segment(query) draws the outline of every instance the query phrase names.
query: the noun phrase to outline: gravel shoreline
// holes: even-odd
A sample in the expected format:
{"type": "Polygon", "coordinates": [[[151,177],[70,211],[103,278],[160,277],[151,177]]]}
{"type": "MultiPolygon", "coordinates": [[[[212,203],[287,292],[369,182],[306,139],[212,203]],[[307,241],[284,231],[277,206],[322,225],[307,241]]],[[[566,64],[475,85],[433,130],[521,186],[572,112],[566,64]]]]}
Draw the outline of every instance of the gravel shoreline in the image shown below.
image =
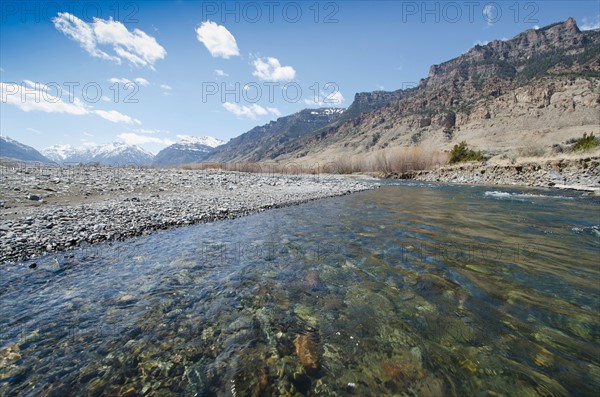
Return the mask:
{"type": "Polygon", "coordinates": [[[180,170],[92,167],[51,167],[18,165],[14,166],[0,166],[0,263],[24,261],[45,254],[107,241],[115,241],[147,234],[157,230],[233,218],[268,209],[298,204],[322,198],[342,195],[375,188],[378,184],[340,175],[299,175],[255,174],[214,170],[180,170]]]}
{"type": "Polygon", "coordinates": [[[421,181],[434,182],[492,185],[512,185],[538,187],[549,187],[562,188],[591,191],[594,195],[600,193],[600,158],[591,158],[550,160],[506,165],[478,163],[464,163],[428,171],[419,171],[406,175],[391,175],[392,178],[412,179],[421,181]]]}

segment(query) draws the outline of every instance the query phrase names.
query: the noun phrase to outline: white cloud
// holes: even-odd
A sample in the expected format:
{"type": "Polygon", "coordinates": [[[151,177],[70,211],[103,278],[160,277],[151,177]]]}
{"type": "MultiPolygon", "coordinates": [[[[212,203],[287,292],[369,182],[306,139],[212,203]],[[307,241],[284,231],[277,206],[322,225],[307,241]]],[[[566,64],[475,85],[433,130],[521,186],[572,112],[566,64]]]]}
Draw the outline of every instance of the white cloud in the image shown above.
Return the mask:
{"type": "Polygon", "coordinates": [[[176,142],[166,138],[163,139],[151,136],[145,135],[141,135],[134,133],[121,133],[116,137],[125,143],[131,145],[140,145],[149,143],[153,143],[165,145],[170,145],[176,143],[176,142]]]}
{"type": "Polygon", "coordinates": [[[106,102],[110,102],[112,100],[108,97],[103,95],[101,98],[102,101],[106,102]]]}
{"type": "Polygon", "coordinates": [[[47,93],[49,89],[50,88],[46,85],[42,83],[37,83],[30,80],[23,80],[23,83],[30,88],[43,91],[47,93]]]}
{"type": "Polygon", "coordinates": [[[31,81],[27,80],[21,85],[14,83],[4,83],[0,82],[0,92],[2,103],[8,103],[13,105],[26,112],[33,111],[40,111],[48,113],[65,113],[75,115],[84,115],[89,113],[88,109],[82,101],[76,98],[68,102],[63,101],[61,97],[55,96],[48,92],[46,87],[40,84],[33,84],[33,87],[31,81]]]}
{"type": "Polygon", "coordinates": [[[87,23],[73,15],[65,12],[60,12],[52,20],[56,29],[79,43],[82,48],[92,56],[111,61],[120,64],[124,58],[136,66],[144,66],[154,69],[154,64],[157,60],[164,59],[167,51],[157,42],[155,38],[138,29],[130,31],[121,23],[110,18],[106,20],[95,18],[92,23],[87,23]],[[111,46],[116,55],[110,55],[97,47],[103,45],[111,46]]]}
{"type": "Polygon", "coordinates": [[[596,20],[585,17],[582,20],[583,22],[580,28],[582,31],[600,29],[600,15],[599,15],[594,19],[596,20]]]}
{"type": "Polygon", "coordinates": [[[488,42],[490,41],[485,40],[481,41],[483,40],[478,40],[473,44],[475,45],[484,46],[490,43],[488,42]]]}
{"type": "Polygon", "coordinates": [[[268,107],[267,106],[267,111],[278,117],[281,116],[281,113],[278,108],[268,107]]]}
{"type": "Polygon", "coordinates": [[[155,134],[159,132],[160,132],[160,130],[154,129],[147,129],[140,128],[132,130],[137,133],[148,134],[155,134]]]}
{"type": "Polygon", "coordinates": [[[97,48],[97,40],[91,25],[68,13],[58,13],[56,17],[52,19],[55,27],[64,34],[79,42],[80,46],[92,56],[113,61],[119,64],[122,62],[119,57],[112,56],[97,48]]]}
{"type": "Polygon", "coordinates": [[[148,86],[150,84],[148,80],[144,79],[144,78],[139,77],[134,79],[134,81],[138,84],[142,86],[148,86]]]}
{"type": "Polygon", "coordinates": [[[221,57],[225,59],[228,59],[233,56],[239,56],[239,50],[235,38],[225,27],[210,21],[205,21],[196,29],[197,39],[199,42],[203,43],[213,57],[221,57]]]}
{"type": "Polygon", "coordinates": [[[159,86],[163,91],[163,95],[168,96],[172,96],[172,87],[168,85],[164,84],[163,84],[159,86]]]}
{"type": "Polygon", "coordinates": [[[305,104],[311,106],[334,106],[341,105],[345,99],[341,92],[337,88],[332,92],[326,92],[321,90],[318,97],[306,98],[304,101],[305,104]]]}
{"type": "Polygon", "coordinates": [[[277,58],[271,57],[261,58],[255,60],[254,63],[255,70],[252,74],[262,80],[273,81],[288,81],[294,79],[296,72],[292,66],[282,66],[277,58]]]}
{"type": "Polygon", "coordinates": [[[484,18],[487,22],[488,26],[493,26],[496,21],[497,23],[500,17],[500,12],[499,6],[493,3],[488,3],[483,9],[482,13],[483,13],[484,18]]]}
{"type": "Polygon", "coordinates": [[[533,28],[535,30],[539,30],[540,29],[539,25],[534,25],[533,28]]]}
{"type": "Polygon", "coordinates": [[[74,115],[82,115],[95,114],[107,120],[117,123],[121,122],[129,124],[141,124],[140,120],[132,118],[117,111],[113,110],[106,111],[102,110],[93,110],[78,98],[70,98],[67,103],[60,97],[51,94],[47,86],[27,80],[21,84],[0,82],[0,92],[1,102],[13,105],[26,112],[33,111],[40,111],[48,113],[64,113],[74,115]]]}
{"type": "Polygon", "coordinates": [[[215,74],[218,76],[223,77],[227,77],[230,75],[226,73],[223,70],[219,69],[215,69],[215,74]]]}
{"type": "Polygon", "coordinates": [[[108,111],[100,110],[95,110],[92,112],[105,119],[115,123],[137,124],[141,124],[141,121],[133,118],[127,115],[125,115],[117,111],[113,110],[108,111]]]}
{"type": "Polygon", "coordinates": [[[253,104],[249,106],[241,105],[235,103],[229,102],[224,102],[223,106],[226,110],[238,116],[242,116],[247,117],[251,119],[255,119],[259,116],[264,116],[270,113],[276,116],[280,116],[281,115],[280,111],[276,108],[265,108],[257,104],[253,104]]]}
{"type": "Polygon", "coordinates": [[[114,77],[107,80],[112,83],[116,83],[125,85],[126,84],[132,84],[144,86],[148,86],[150,83],[149,81],[143,78],[139,77],[134,79],[135,80],[130,80],[126,78],[114,78],[114,77]]]}
{"type": "Polygon", "coordinates": [[[29,127],[28,129],[27,127],[27,131],[29,131],[33,132],[37,134],[41,134],[41,131],[38,130],[34,128],[29,127]]]}

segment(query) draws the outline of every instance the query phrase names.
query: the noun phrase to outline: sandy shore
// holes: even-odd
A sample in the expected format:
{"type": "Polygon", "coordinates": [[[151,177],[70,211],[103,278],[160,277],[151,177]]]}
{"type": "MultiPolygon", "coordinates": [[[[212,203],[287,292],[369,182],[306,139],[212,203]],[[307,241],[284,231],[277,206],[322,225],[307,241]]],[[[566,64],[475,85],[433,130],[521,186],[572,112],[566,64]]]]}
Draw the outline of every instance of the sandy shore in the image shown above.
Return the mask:
{"type": "Polygon", "coordinates": [[[0,167],[0,263],[26,260],[47,253],[105,241],[113,241],[146,234],[156,230],[232,218],[272,208],[292,205],[326,197],[337,196],[373,188],[377,185],[350,177],[331,175],[269,175],[207,170],[202,171],[82,167],[62,168],[18,165],[0,167]]]}

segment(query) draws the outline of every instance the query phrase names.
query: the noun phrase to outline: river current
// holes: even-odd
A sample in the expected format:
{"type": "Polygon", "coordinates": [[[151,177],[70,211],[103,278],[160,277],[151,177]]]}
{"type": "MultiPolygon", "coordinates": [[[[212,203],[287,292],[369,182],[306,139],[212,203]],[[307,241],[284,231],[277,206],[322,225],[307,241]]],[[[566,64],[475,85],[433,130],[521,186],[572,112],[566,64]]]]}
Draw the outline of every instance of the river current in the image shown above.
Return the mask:
{"type": "Polygon", "coordinates": [[[35,259],[35,269],[28,263],[0,266],[0,395],[64,395],[315,396],[594,396],[600,389],[600,200],[580,193],[550,190],[396,182],[371,191],[263,212],[242,218],[160,232],[126,241],[87,247],[35,259]]]}

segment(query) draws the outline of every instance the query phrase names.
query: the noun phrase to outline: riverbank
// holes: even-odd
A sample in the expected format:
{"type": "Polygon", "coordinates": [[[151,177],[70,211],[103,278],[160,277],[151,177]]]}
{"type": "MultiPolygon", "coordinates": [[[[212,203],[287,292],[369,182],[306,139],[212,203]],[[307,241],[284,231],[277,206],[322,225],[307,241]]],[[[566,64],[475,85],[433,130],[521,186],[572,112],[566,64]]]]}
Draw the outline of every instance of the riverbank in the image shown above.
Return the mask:
{"type": "Polygon", "coordinates": [[[18,165],[20,166],[0,166],[0,263],[22,261],[48,253],[106,241],[113,241],[148,234],[152,231],[224,219],[231,219],[267,209],[292,205],[322,198],[342,195],[374,188],[375,184],[362,182],[351,177],[332,175],[299,175],[255,174],[214,170],[199,171],[96,167],[47,167],[18,165]]]}
{"type": "Polygon", "coordinates": [[[514,164],[490,163],[473,162],[445,166],[426,171],[417,171],[400,174],[385,175],[389,178],[410,179],[432,182],[457,183],[491,185],[513,185],[539,187],[547,187],[566,188],[589,191],[600,195],[600,158],[595,157],[575,159],[561,159],[530,161],[525,161],[514,164]]]}

